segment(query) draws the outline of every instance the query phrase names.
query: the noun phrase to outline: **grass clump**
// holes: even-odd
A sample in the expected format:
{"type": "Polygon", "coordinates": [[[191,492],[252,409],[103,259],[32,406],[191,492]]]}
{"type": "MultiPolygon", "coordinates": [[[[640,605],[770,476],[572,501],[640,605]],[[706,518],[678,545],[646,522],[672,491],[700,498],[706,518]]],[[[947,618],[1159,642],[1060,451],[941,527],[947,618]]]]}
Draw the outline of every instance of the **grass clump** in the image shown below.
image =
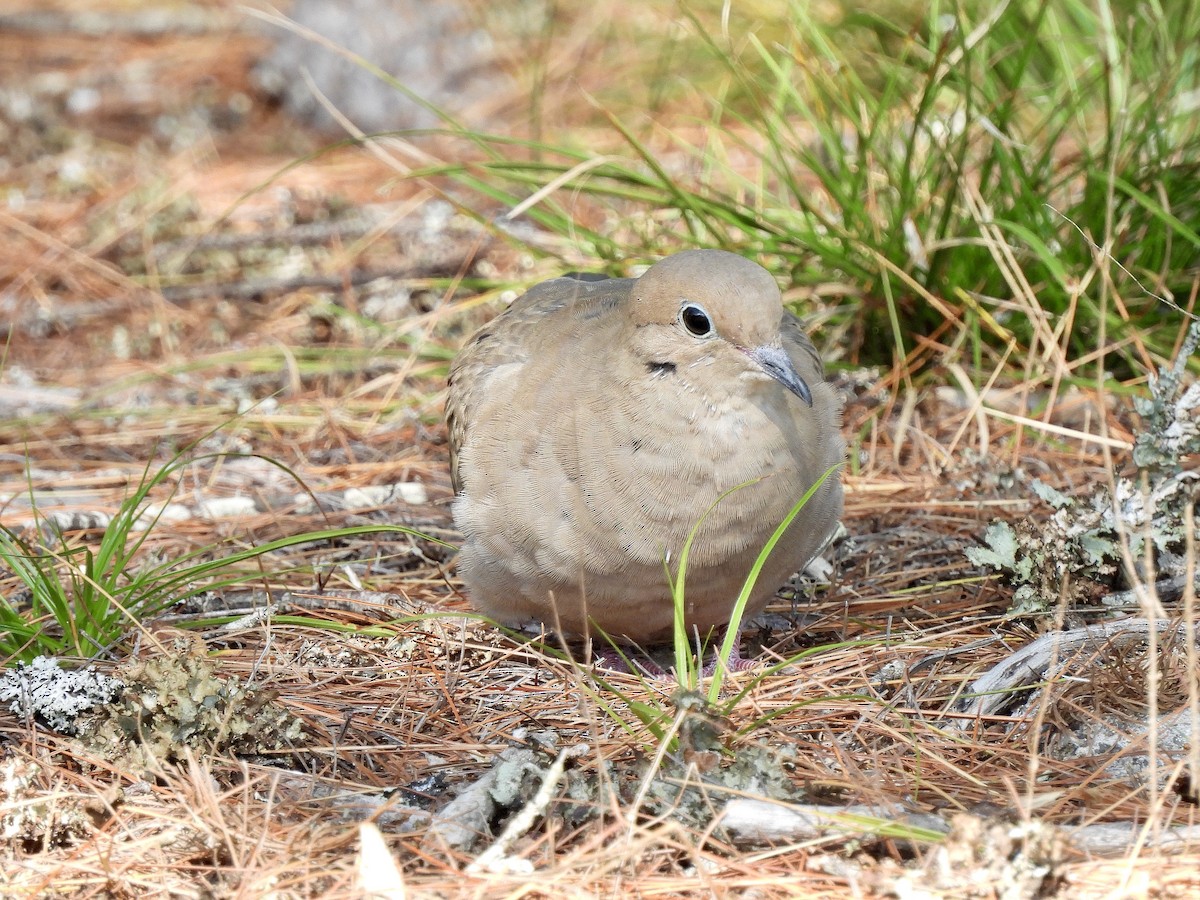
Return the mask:
{"type": "MultiPolygon", "coordinates": [[[[0,525],[0,564],[14,574],[25,590],[0,599],[0,661],[9,666],[41,656],[89,659],[103,655],[146,621],[171,606],[199,595],[262,579],[264,573],[257,562],[283,550],[305,544],[389,531],[424,537],[416,530],[402,526],[372,525],[304,532],[230,552],[212,544],[174,557],[156,560],[144,547],[159,522],[168,503],[152,503],[151,494],[161,485],[171,483],[182,468],[204,458],[181,454],[153,472],[148,465],[135,489],[121,504],[93,544],[83,544],[44,517],[38,516],[30,538],[0,525]]],[[[219,617],[192,622],[192,627],[204,627],[224,621],[219,617]]],[[[168,502],[178,488],[177,481],[169,490],[168,502]]]]}
{"type": "Polygon", "coordinates": [[[132,561],[151,532],[141,520],[148,509],[150,492],[181,466],[179,458],[153,473],[147,468],[137,488],[123,502],[92,547],[71,542],[63,531],[39,515],[32,531],[36,537],[28,538],[6,527],[0,527],[0,560],[23,584],[26,597],[0,599],[0,654],[8,665],[40,656],[71,656],[90,659],[102,653],[123,636],[131,623],[154,614],[172,602],[175,582],[167,577],[171,567],[153,567],[137,572],[132,561]]]}

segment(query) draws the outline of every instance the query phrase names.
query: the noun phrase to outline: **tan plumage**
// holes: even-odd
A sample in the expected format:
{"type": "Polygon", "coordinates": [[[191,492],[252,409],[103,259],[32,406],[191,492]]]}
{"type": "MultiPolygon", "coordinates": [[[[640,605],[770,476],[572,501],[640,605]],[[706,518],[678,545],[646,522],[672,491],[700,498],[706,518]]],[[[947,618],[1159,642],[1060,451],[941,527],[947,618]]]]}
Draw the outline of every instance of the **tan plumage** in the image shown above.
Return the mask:
{"type": "MultiPolygon", "coordinates": [[[[725,497],[706,518],[690,554],[686,585],[688,624],[704,630],[727,623],[735,599],[757,553],[799,497],[845,454],[839,431],[840,408],[813,346],[793,316],[782,308],[778,285],[762,267],[734,254],[706,250],[681,252],[654,265],[639,279],[579,280],[565,277],[537,285],[471,338],[451,366],[447,406],[456,522],[465,539],[457,566],[475,606],[496,620],[514,625],[536,622],[576,635],[600,627],[609,635],[646,643],[669,635],[673,612],[663,559],[674,568],[690,530],[723,492],[747,481],[755,482],[725,497]]],[[[747,615],[760,612],[781,584],[817,553],[837,523],[843,494],[836,472],[812,498],[775,549],[755,587],[747,615]]]]}

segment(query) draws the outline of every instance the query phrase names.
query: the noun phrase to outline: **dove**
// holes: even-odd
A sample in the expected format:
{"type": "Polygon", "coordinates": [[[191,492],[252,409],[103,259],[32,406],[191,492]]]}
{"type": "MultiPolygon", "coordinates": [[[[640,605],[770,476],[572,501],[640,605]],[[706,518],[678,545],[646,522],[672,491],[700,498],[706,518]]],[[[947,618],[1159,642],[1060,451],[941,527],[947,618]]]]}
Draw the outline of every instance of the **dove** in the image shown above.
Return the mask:
{"type": "Polygon", "coordinates": [[[776,279],[756,262],[722,250],[688,250],[663,258],[637,278],[562,277],[534,286],[468,340],[451,365],[446,403],[455,523],[464,538],[456,566],[470,600],[481,613],[507,626],[541,625],[565,635],[610,637],[643,646],[671,637],[674,616],[671,588],[685,544],[695,528],[685,573],[685,620],[689,634],[725,627],[756,556],[799,498],[822,482],[771,552],[749,596],[746,619],[761,612],[779,588],[821,550],[838,524],[843,496],[837,465],[844,460],[840,400],[825,379],[822,362],[796,317],[784,309],[776,279]]]}

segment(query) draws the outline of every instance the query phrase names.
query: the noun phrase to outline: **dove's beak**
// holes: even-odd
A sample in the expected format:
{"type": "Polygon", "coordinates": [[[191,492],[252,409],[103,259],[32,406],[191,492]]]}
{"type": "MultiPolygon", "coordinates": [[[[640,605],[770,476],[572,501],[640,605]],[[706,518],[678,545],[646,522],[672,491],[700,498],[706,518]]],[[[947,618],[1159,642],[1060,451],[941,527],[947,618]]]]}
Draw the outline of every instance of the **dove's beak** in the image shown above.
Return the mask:
{"type": "Polygon", "coordinates": [[[759,346],[744,351],[751,360],[768,375],[777,381],[812,408],[813,402],[812,395],[809,387],[797,372],[788,355],[782,348],[771,346],[759,346]]]}

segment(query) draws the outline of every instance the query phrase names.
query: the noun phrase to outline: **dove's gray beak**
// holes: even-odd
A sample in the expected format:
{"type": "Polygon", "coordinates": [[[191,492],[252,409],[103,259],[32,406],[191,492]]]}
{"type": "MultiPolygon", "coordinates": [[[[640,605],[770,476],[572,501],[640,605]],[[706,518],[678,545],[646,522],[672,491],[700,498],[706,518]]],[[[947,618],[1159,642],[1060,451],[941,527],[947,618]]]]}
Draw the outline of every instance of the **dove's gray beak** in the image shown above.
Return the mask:
{"type": "Polygon", "coordinates": [[[796,371],[787,353],[781,347],[761,346],[744,351],[764,372],[777,381],[812,408],[813,402],[812,395],[809,387],[796,371]]]}

